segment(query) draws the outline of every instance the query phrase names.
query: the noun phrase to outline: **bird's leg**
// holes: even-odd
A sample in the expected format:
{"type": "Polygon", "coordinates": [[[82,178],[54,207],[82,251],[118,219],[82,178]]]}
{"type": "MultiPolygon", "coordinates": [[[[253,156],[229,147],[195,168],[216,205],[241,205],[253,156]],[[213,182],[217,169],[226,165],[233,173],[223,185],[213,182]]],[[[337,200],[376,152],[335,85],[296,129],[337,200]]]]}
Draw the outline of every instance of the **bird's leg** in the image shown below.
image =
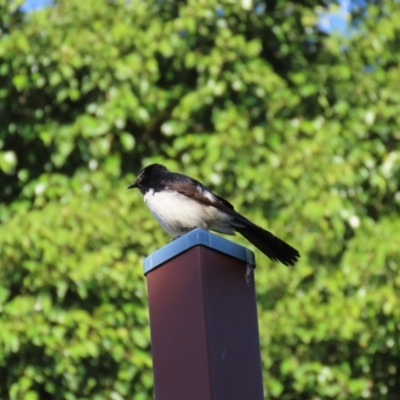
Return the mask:
{"type": "Polygon", "coordinates": [[[196,229],[196,227],[192,228],[185,228],[180,230],[183,230],[184,233],[182,235],[174,237],[175,238],[170,239],[169,243],[170,242],[171,242],[179,238],[185,234],[191,231],[196,229]]]}

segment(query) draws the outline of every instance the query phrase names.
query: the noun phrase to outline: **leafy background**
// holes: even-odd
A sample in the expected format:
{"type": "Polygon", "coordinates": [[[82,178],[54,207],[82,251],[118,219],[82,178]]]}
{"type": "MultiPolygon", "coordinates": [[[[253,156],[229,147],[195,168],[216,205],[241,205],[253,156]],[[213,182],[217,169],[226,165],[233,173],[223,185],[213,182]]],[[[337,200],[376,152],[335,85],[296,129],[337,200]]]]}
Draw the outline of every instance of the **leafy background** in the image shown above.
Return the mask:
{"type": "Polygon", "coordinates": [[[256,250],[259,318],[266,399],[398,399],[400,391],[400,266],[400,188],[400,88],[400,2],[373,0],[352,3],[350,27],[345,34],[324,34],[318,27],[319,16],[326,11],[326,2],[310,0],[296,1],[189,1],[56,0],[53,5],[27,14],[22,12],[18,1],[0,0],[0,399],[153,399],[147,301],[142,259],[169,240],[144,207],[140,193],[125,190],[140,168],[148,163],[157,162],[200,179],[234,203],[237,209],[302,250],[301,263],[290,269],[271,263],[256,250]]]}

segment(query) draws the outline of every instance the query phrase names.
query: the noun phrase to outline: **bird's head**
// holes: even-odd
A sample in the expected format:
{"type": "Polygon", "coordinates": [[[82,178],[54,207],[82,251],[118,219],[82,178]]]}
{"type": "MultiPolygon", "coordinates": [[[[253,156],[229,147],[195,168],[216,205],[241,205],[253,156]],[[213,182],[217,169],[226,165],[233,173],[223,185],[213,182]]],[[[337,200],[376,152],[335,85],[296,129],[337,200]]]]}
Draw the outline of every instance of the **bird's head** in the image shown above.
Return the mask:
{"type": "Polygon", "coordinates": [[[141,190],[142,194],[146,188],[150,185],[152,181],[164,173],[168,171],[166,167],[162,165],[158,164],[151,164],[141,170],[135,181],[127,188],[129,189],[134,188],[138,188],[141,190]]]}

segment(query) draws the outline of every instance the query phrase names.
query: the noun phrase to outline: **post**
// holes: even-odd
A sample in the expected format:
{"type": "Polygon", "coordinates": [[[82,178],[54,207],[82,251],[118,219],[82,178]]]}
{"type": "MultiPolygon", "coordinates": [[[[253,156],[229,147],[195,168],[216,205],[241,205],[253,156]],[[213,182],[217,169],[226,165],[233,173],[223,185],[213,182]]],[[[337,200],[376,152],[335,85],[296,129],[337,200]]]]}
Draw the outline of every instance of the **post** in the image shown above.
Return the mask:
{"type": "Polygon", "coordinates": [[[196,229],[168,244],[151,255],[145,261],[145,273],[147,278],[155,391],[155,400],[263,400],[263,391],[254,277],[254,256],[251,251],[225,239],[202,230],[196,229]]]}

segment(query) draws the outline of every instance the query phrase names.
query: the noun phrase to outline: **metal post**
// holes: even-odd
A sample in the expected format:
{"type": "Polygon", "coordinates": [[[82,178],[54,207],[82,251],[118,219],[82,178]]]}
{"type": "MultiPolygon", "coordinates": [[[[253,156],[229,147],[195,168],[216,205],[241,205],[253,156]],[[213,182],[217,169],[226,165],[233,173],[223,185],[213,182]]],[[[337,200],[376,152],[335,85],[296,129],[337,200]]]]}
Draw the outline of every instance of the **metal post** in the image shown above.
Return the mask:
{"type": "Polygon", "coordinates": [[[251,251],[227,240],[202,230],[197,229],[168,244],[145,259],[145,273],[147,278],[153,362],[156,400],[263,400],[263,391],[254,277],[254,256],[251,251]]]}

